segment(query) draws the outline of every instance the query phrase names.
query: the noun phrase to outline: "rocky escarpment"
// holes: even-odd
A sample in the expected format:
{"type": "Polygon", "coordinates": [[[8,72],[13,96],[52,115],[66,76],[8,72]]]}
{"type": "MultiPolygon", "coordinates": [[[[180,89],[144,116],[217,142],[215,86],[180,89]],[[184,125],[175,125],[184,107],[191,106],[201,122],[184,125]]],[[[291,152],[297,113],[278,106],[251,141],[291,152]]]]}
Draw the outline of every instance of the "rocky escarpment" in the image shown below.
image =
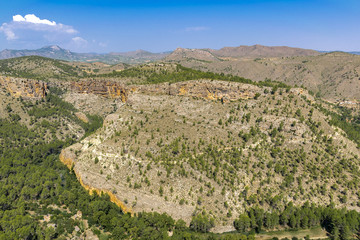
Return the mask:
{"type": "MultiPolygon", "coordinates": [[[[180,205],[174,202],[166,201],[161,197],[143,190],[129,188],[125,180],[116,182],[108,177],[104,179],[104,174],[93,169],[89,164],[89,156],[83,156],[84,152],[90,152],[96,159],[100,159],[98,165],[104,167],[104,172],[111,171],[114,175],[117,172],[122,172],[122,174],[118,174],[119,179],[124,175],[128,173],[135,172],[138,164],[145,161],[138,159],[133,156],[124,157],[114,149],[102,152],[103,148],[101,139],[93,138],[88,138],[79,143],[62,150],[60,157],[60,161],[64,163],[69,169],[73,169],[81,185],[92,194],[95,192],[99,195],[103,193],[108,194],[111,202],[117,205],[126,213],[151,212],[151,211],[164,212],[169,214],[176,219],[184,219],[188,224],[196,207],[192,206],[180,205]],[[134,163],[132,171],[130,171],[125,164],[126,160],[134,163]],[[113,162],[109,165],[106,161],[113,162]]],[[[179,179],[178,183],[181,187],[182,183],[179,179]]],[[[110,119],[115,116],[109,116],[108,122],[110,119]]]]}
{"type": "Polygon", "coordinates": [[[4,87],[13,97],[21,97],[25,99],[40,99],[45,97],[47,93],[48,89],[48,84],[42,81],[41,81],[26,79],[0,76],[0,85],[4,87]]]}
{"type": "Polygon", "coordinates": [[[149,85],[144,85],[124,86],[116,82],[96,80],[98,81],[86,81],[72,82],[70,85],[70,90],[77,93],[86,94],[92,94],[108,98],[115,99],[119,98],[125,103],[128,99],[129,95],[138,92],[149,94],[163,94],[175,96],[187,96],[201,99],[235,101],[241,99],[247,99],[254,98],[256,93],[259,89],[258,87],[248,84],[241,84],[233,82],[218,81],[200,80],[189,81],[170,84],[170,83],[155,84],[149,85]]]}
{"type": "Polygon", "coordinates": [[[260,92],[260,88],[256,86],[248,84],[244,84],[233,82],[202,80],[195,80],[193,81],[189,81],[170,84],[169,83],[153,85],[145,85],[134,87],[132,88],[132,92],[139,92],[147,94],[165,94],[173,96],[185,96],[192,97],[197,99],[216,100],[220,100],[224,102],[236,101],[240,99],[250,99],[254,98],[257,92],[260,92]]]}
{"type": "MultiPolygon", "coordinates": [[[[185,96],[198,99],[215,100],[219,100],[223,102],[227,102],[236,101],[242,99],[253,99],[262,89],[254,85],[214,80],[197,80],[174,83],[168,83],[145,85],[141,85],[125,86],[117,82],[102,80],[87,80],[65,83],[51,83],[50,86],[45,82],[41,81],[0,76],[0,83],[13,97],[34,98],[44,98],[50,87],[58,87],[68,89],[71,94],[91,94],[102,97],[106,99],[120,100],[122,103],[126,103],[131,95],[138,93],[149,94],[155,94],[175,96],[185,96]]],[[[295,93],[304,94],[301,89],[295,93]]]]}
{"type": "Polygon", "coordinates": [[[199,80],[189,81],[169,84],[168,83],[145,85],[138,85],[124,86],[115,82],[97,80],[97,81],[88,80],[86,81],[73,82],[63,86],[69,90],[65,96],[65,100],[73,104],[77,108],[82,111],[94,114],[105,116],[114,111],[129,101],[133,95],[140,93],[144,94],[157,95],[182,96],[191,97],[196,99],[200,99],[221,101],[225,103],[242,99],[253,99],[260,90],[261,88],[248,84],[243,84],[232,82],[219,81],[199,80]]]}
{"type": "MultiPolygon", "coordinates": [[[[192,97],[196,99],[215,100],[220,100],[223,102],[228,102],[255,98],[256,94],[260,94],[262,92],[261,88],[254,85],[240,83],[215,80],[196,80],[174,83],[167,83],[143,85],[138,85],[124,86],[118,83],[109,81],[101,81],[88,81],[72,82],[70,87],[71,91],[82,94],[92,94],[113,99],[120,99],[124,102],[127,102],[130,96],[138,93],[159,95],[182,96],[192,97]]],[[[298,95],[301,94],[305,94],[310,97],[305,90],[298,88],[294,88],[290,90],[298,95]]]]}
{"type": "Polygon", "coordinates": [[[103,194],[108,194],[110,198],[110,201],[114,203],[121,208],[123,212],[128,213],[133,213],[132,209],[128,207],[122,202],[119,199],[115,194],[117,194],[114,192],[106,189],[102,189],[94,187],[84,182],[81,176],[75,167],[75,164],[74,159],[76,158],[76,154],[71,151],[68,149],[63,149],[61,152],[59,157],[61,162],[66,165],[69,169],[73,168],[75,169],[73,169],[80,183],[89,193],[91,196],[95,192],[99,195],[103,194]]]}
{"type": "Polygon", "coordinates": [[[118,83],[109,81],[78,81],[76,82],[71,82],[70,87],[71,91],[74,91],[78,93],[93,94],[102,96],[107,98],[111,98],[114,99],[119,98],[124,102],[126,102],[128,98],[128,92],[125,87],[118,83]]]}
{"type": "Polygon", "coordinates": [[[175,96],[187,96],[200,99],[217,100],[221,100],[225,102],[234,101],[241,99],[249,99],[254,98],[257,91],[259,91],[259,88],[253,85],[247,84],[241,84],[233,82],[218,81],[200,80],[189,81],[170,84],[168,83],[147,85],[123,86],[121,84],[114,82],[97,80],[99,81],[86,81],[72,82],[70,85],[70,90],[77,93],[86,94],[92,94],[113,99],[120,99],[125,103],[130,95],[137,92],[148,94],[163,94],[175,96]]]}

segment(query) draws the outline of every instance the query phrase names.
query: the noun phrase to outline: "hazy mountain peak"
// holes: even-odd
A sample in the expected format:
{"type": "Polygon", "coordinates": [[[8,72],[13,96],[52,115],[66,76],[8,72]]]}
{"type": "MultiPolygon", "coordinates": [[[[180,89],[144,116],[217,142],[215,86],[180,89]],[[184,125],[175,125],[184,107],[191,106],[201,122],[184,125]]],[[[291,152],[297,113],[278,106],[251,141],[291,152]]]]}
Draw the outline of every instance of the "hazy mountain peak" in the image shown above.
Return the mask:
{"type": "Polygon", "coordinates": [[[166,59],[172,61],[180,61],[186,59],[193,60],[208,61],[212,62],[215,61],[219,61],[219,59],[208,49],[195,49],[183,48],[179,47],[174,50],[166,59]]]}
{"type": "Polygon", "coordinates": [[[174,52],[177,51],[182,51],[186,49],[187,48],[177,47],[174,51],[174,52]]]}
{"type": "Polygon", "coordinates": [[[62,50],[59,46],[55,45],[49,47],[52,49],[55,50],[62,50]]]}
{"type": "Polygon", "coordinates": [[[49,45],[51,46],[46,46],[39,49],[31,50],[4,50],[0,52],[0,59],[5,59],[17,57],[28,56],[34,55],[62,60],[71,61],[94,62],[103,62],[108,64],[129,63],[127,64],[136,63],[141,63],[158,60],[162,59],[168,55],[168,53],[153,53],[140,49],[135,51],[119,53],[97,54],[99,53],[79,53],[71,52],[70,50],[64,49],[57,45],[49,45]]]}

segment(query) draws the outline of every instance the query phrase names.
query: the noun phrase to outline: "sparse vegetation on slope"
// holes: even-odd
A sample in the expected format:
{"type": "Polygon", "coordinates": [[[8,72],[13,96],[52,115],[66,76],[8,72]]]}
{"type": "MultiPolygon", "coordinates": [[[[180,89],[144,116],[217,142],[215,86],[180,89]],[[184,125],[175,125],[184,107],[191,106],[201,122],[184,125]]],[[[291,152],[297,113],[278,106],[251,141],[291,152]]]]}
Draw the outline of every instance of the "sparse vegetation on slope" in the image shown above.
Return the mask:
{"type": "Polygon", "coordinates": [[[257,82],[253,82],[252,80],[241,77],[228,74],[227,75],[220,73],[205,72],[185,67],[178,64],[166,64],[160,63],[158,64],[154,63],[152,64],[143,65],[139,67],[134,67],[121,71],[107,74],[95,75],[93,76],[100,77],[112,78],[121,79],[129,79],[133,80],[129,83],[136,84],[155,84],[167,82],[169,83],[173,83],[192,80],[206,79],[213,80],[218,80],[242,83],[246,83],[251,84],[258,86],[265,86],[269,87],[282,88],[289,88],[291,87],[283,83],[278,82],[274,82],[269,80],[257,82]]]}
{"type": "Polygon", "coordinates": [[[130,106],[123,107],[106,120],[106,127],[77,146],[71,151],[82,151],[74,159],[76,169],[84,181],[93,186],[99,184],[103,187],[108,186],[118,192],[125,193],[118,197],[136,210],[165,211],[176,218],[181,217],[190,223],[192,214],[196,215],[204,211],[214,220],[217,226],[224,224],[232,225],[232,221],[245,210],[258,206],[268,211],[284,209],[287,203],[291,201],[297,206],[308,200],[319,205],[327,205],[334,202],[337,207],[348,207],[358,209],[359,201],[357,181],[360,173],[358,166],[359,161],[358,150],[354,144],[341,135],[341,130],[333,129],[327,119],[305,95],[298,95],[297,90],[272,89],[263,87],[258,89],[260,95],[255,99],[237,101],[224,104],[220,102],[197,100],[191,98],[175,96],[139,94],[129,98],[130,106]],[[163,206],[145,204],[151,200],[163,206]]]}
{"type": "Polygon", "coordinates": [[[66,80],[74,80],[85,74],[82,70],[71,66],[61,61],[37,56],[30,56],[28,57],[24,57],[0,60],[0,74],[8,76],[24,78],[29,78],[39,80],[48,81],[49,79],[66,80]]]}
{"type": "Polygon", "coordinates": [[[360,147],[360,115],[353,114],[351,109],[346,108],[342,107],[337,107],[335,108],[339,111],[338,112],[329,110],[320,105],[316,106],[326,115],[331,117],[331,119],[329,123],[335,126],[340,128],[346,133],[348,138],[357,143],[359,149],[360,147]]]}

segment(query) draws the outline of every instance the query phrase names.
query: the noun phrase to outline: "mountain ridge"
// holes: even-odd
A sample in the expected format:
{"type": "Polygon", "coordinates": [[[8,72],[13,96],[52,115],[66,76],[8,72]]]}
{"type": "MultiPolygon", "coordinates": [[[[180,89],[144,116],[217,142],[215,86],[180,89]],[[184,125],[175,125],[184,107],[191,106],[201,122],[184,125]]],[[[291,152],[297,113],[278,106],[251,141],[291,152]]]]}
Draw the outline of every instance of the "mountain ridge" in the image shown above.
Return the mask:
{"type": "MultiPolygon", "coordinates": [[[[38,49],[5,49],[0,52],[0,59],[6,59],[33,55],[57,59],[59,60],[85,62],[102,62],[108,64],[116,64],[120,63],[133,64],[138,64],[161,60],[165,59],[170,60],[179,60],[184,58],[184,55],[190,55],[185,58],[196,59],[206,61],[220,61],[227,60],[230,58],[246,58],[269,57],[283,57],[306,56],[316,56],[324,53],[328,53],[333,51],[321,51],[285,46],[266,46],[257,44],[251,46],[243,45],[232,47],[225,46],[219,49],[213,49],[209,48],[197,49],[185,48],[179,47],[172,51],[167,51],[154,53],[143,49],[138,49],[133,51],[121,52],[97,53],[93,52],[83,53],[74,52],[56,45],[50,45],[42,47],[38,49]]],[[[349,52],[343,52],[355,55],[359,55],[360,53],[356,51],[349,52]]]]}
{"type": "Polygon", "coordinates": [[[103,62],[109,64],[125,63],[132,64],[136,64],[159,60],[165,57],[167,54],[166,52],[162,53],[154,53],[139,49],[140,50],[125,52],[113,53],[115,52],[107,53],[79,53],[64,49],[57,45],[51,45],[49,46],[45,46],[41,48],[32,50],[26,49],[21,50],[5,49],[0,52],[0,59],[6,59],[18,57],[28,56],[32,56],[32,55],[45,57],[68,61],[93,62],[103,62]]]}
{"type": "Polygon", "coordinates": [[[235,47],[224,47],[220,49],[213,49],[209,48],[201,49],[197,49],[183,48],[179,47],[175,49],[172,53],[165,58],[167,60],[178,60],[186,58],[191,59],[196,59],[202,61],[218,61],[229,60],[226,58],[245,58],[268,57],[282,57],[305,56],[316,56],[322,54],[315,50],[306,49],[289,47],[285,46],[265,46],[257,44],[250,46],[243,45],[235,47]]]}
{"type": "Polygon", "coordinates": [[[318,51],[309,49],[297,48],[285,46],[265,46],[257,44],[256,45],[248,46],[243,45],[236,47],[224,47],[218,50],[212,51],[216,55],[226,57],[274,57],[297,56],[317,55],[321,54],[318,51]]]}

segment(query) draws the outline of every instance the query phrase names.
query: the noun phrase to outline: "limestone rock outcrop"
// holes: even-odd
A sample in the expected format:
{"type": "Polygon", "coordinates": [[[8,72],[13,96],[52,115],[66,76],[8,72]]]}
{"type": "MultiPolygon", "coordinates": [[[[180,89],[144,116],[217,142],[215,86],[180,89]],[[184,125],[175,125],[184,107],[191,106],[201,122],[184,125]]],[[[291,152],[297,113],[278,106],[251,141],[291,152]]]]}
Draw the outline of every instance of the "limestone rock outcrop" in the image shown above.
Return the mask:
{"type": "Polygon", "coordinates": [[[255,94],[261,90],[259,87],[253,85],[233,82],[210,80],[198,80],[174,83],[166,83],[147,85],[124,86],[116,82],[96,80],[98,81],[86,81],[70,82],[70,91],[82,94],[92,94],[112,99],[121,99],[122,102],[127,102],[130,95],[135,92],[139,92],[147,94],[162,94],[176,96],[186,96],[200,99],[213,100],[220,100],[224,102],[236,101],[240,99],[251,99],[255,97],[255,94]]]}
{"type": "Polygon", "coordinates": [[[128,93],[124,86],[118,83],[109,81],[76,81],[78,82],[73,82],[69,85],[71,90],[79,93],[92,94],[99,95],[108,98],[113,98],[111,99],[119,98],[124,102],[126,102],[128,97],[128,93]]]}
{"type": "Polygon", "coordinates": [[[46,82],[34,80],[18,78],[0,76],[0,85],[4,87],[13,97],[21,97],[25,99],[40,99],[45,97],[47,93],[48,89],[48,86],[46,82]]]}
{"type": "Polygon", "coordinates": [[[146,85],[138,86],[135,91],[146,93],[159,94],[165,94],[175,96],[185,96],[192,97],[200,99],[215,100],[220,100],[224,102],[235,101],[242,99],[250,99],[254,98],[256,93],[260,92],[260,88],[253,85],[233,82],[202,80],[198,80],[194,81],[189,81],[170,84],[169,83],[153,85],[146,85]]]}
{"type": "MultiPolygon", "coordinates": [[[[62,150],[59,157],[60,161],[70,169],[73,169],[75,174],[78,179],[80,183],[89,193],[91,196],[95,191],[98,195],[105,194],[109,195],[110,199],[110,201],[114,203],[119,207],[121,208],[124,213],[133,213],[132,209],[128,207],[121,201],[119,199],[112,191],[105,189],[101,189],[94,187],[93,187],[87,183],[85,183],[78,171],[75,165],[76,154],[67,148],[62,150]]],[[[78,147],[79,143],[74,145],[78,147]]]]}

